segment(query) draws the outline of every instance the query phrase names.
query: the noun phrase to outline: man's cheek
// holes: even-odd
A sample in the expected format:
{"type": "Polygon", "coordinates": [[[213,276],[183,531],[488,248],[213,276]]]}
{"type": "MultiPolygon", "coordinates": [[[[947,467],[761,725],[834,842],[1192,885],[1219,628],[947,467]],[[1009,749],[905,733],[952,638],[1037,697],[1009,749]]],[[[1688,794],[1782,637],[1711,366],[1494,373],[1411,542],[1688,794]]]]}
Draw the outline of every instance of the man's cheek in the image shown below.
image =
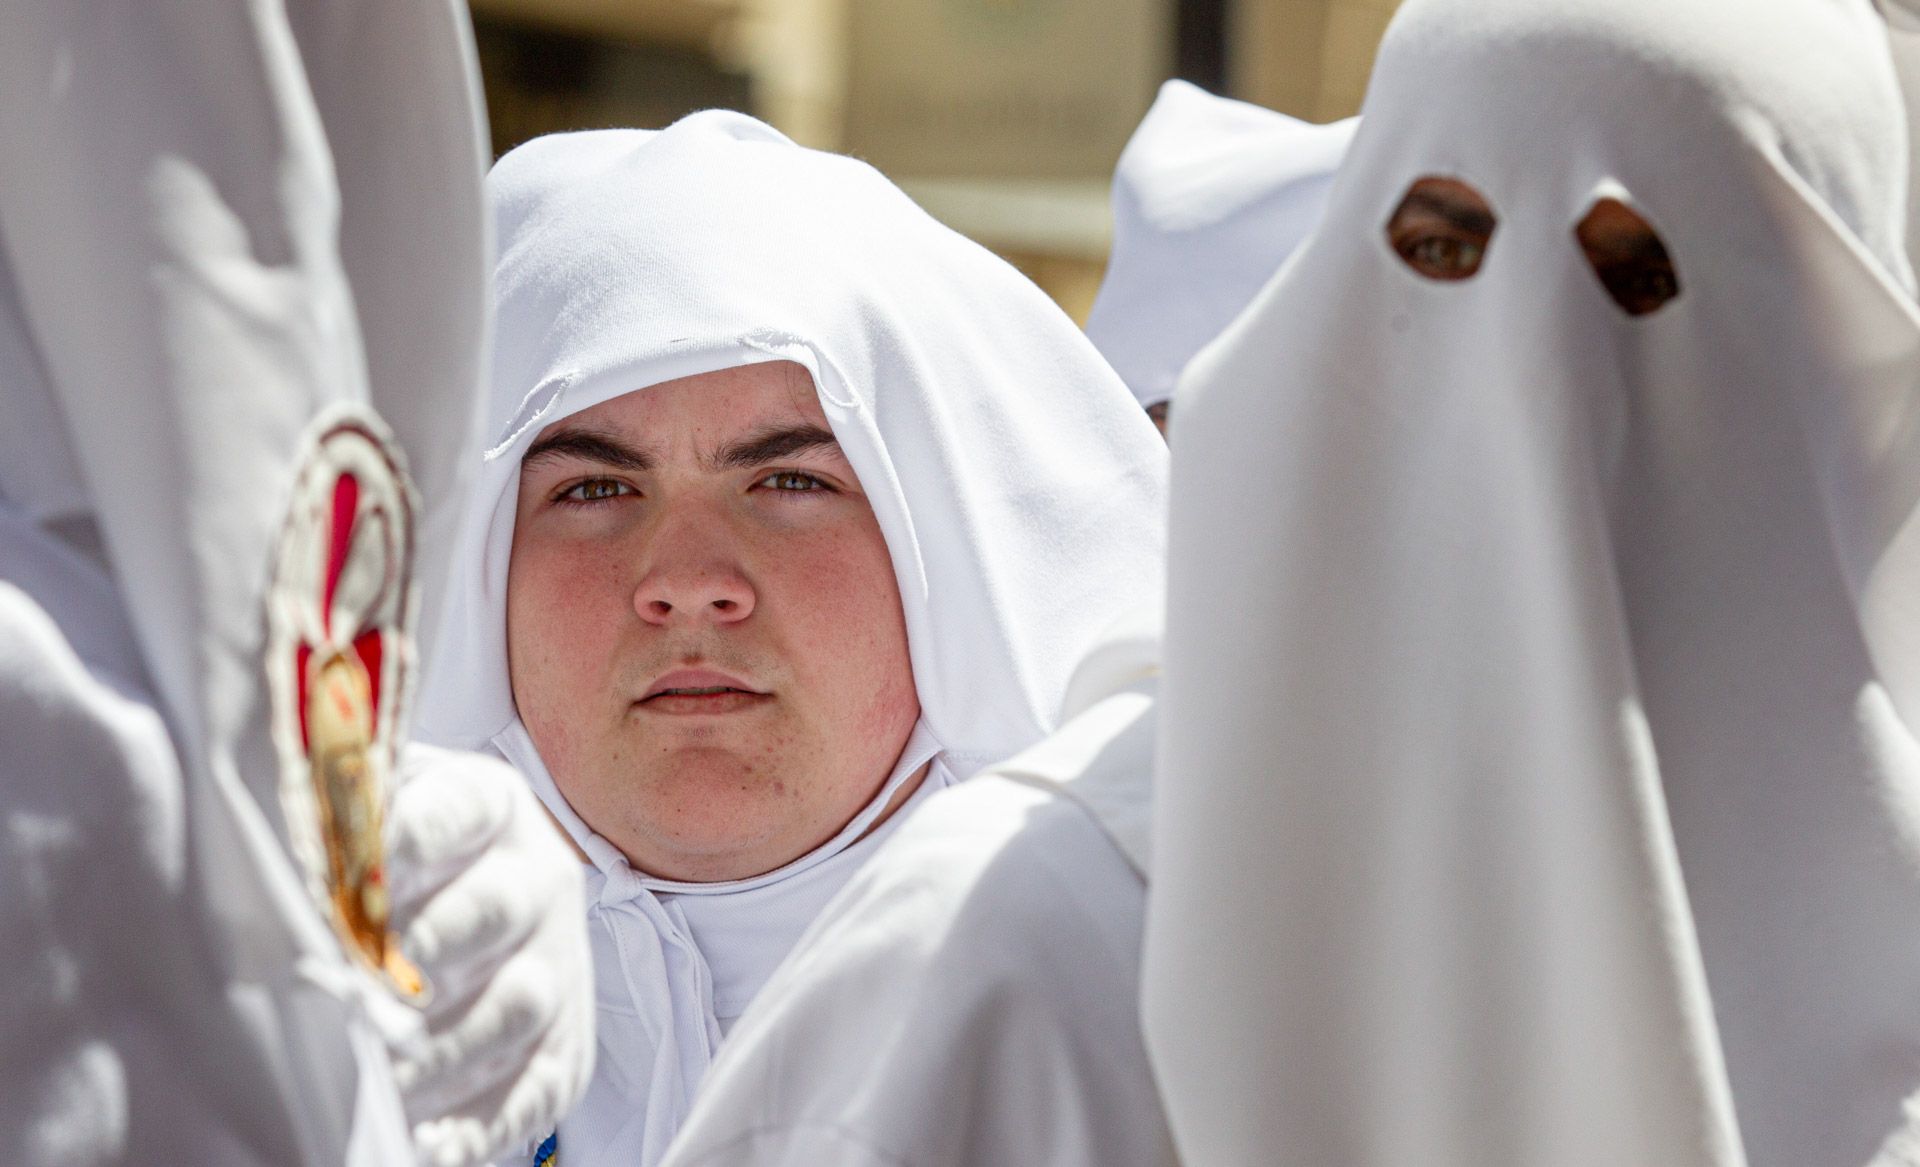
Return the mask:
{"type": "Polygon", "coordinates": [[[563,710],[545,709],[530,711],[523,708],[522,718],[541,758],[562,794],[571,801],[592,800],[594,776],[602,770],[606,759],[598,757],[591,740],[581,732],[582,727],[563,710]]]}
{"type": "Polygon", "coordinates": [[[607,682],[595,647],[606,642],[581,612],[563,603],[521,605],[510,632],[510,676],[516,704],[544,753],[548,750],[543,738],[557,741],[576,723],[590,717],[608,703],[607,682]]]}
{"type": "Polygon", "coordinates": [[[868,612],[898,605],[893,565],[883,542],[861,530],[839,532],[815,543],[805,557],[805,575],[801,579],[802,586],[830,601],[822,606],[829,611],[868,612]]]}

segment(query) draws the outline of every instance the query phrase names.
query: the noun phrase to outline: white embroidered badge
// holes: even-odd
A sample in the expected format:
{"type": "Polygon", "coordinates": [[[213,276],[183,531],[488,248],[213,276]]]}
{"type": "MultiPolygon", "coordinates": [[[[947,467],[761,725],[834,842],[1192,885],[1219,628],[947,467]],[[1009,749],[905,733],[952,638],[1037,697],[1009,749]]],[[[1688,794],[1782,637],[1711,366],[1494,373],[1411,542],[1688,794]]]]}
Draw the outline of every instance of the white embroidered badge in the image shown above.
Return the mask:
{"type": "Polygon", "coordinates": [[[368,407],[348,405],[327,410],[311,425],[295,481],[268,598],[268,675],[272,692],[273,734],[280,758],[280,792],[292,848],[322,913],[330,917],[346,949],[406,998],[422,998],[427,986],[390,935],[383,824],[412,682],[413,560],[415,497],[401,452],[385,425],[368,407]]]}

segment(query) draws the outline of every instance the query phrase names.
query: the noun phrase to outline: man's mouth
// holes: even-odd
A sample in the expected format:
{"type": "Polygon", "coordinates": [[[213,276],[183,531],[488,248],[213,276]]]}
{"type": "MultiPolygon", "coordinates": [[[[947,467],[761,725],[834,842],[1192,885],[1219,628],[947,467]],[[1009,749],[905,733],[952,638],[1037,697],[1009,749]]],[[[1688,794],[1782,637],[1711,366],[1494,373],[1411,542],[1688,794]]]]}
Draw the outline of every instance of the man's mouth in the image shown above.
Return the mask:
{"type": "Polygon", "coordinates": [[[730,675],[707,669],[681,669],[658,678],[637,703],[637,707],[664,713],[722,713],[751,707],[771,698],[771,694],[753,688],[746,682],[730,675]]]}

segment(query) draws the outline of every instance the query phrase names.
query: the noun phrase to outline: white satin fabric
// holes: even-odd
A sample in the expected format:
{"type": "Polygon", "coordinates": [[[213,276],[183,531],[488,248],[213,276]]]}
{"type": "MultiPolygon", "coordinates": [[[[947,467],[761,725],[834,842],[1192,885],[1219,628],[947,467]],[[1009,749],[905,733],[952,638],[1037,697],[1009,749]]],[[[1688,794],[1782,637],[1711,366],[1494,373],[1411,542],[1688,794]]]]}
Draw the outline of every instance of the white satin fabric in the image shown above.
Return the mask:
{"type": "Polygon", "coordinates": [[[1120,156],[1112,186],[1114,236],[1106,274],[1085,326],[1089,337],[1115,367],[1143,407],[1169,400],[1188,361],[1233,320],[1319,221],[1332,180],[1353,136],[1357,118],[1318,126],[1248,103],[1214,96],[1186,81],[1167,81],[1120,156]]]}
{"type": "Polygon", "coordinates": [[[1893,58],[1905,102],[1909,139],[1909,211],[1907,221],[1907,243],[1909,259],[1920,268],[1920,0],[1879,0],[1879,5],[1887,24],[1893,58]]]}
{"type": "MultiPolygon", "coordinates": [[[[13,160],[0,192],[0,681],[1,941],[14,964],[0,991],[0,1147],[16,1163],[405,1164],[414,1154],[373,1009],[372,982],[349,965],[288,858],[262,676],[266,583],[306,423],[332,402],[370,402],[394,420],[425,498],[451,504],[463,468],[444,452],[469,441],[484,310],[478,92],[463,8],[444,0],[82,5],[35,1],[9,5],[0,42],[0,151],[13,160]],[[406,325],[360,322],[405,301],[406,325]]],[[[444,518],[428,511],[424,561],[444,558],[444,518]]]]}
{"type": "Polygon", "coordinates": [[[1907,1107],[1920,1082],[1920,407],[1920,328],[1905,251],[1906,133],[1882,27],[1866,0],[1726,4],[1706,0],[1408,0],[1387,34],[1357,137],[1322,226],[1241,319],[1190,368],[1178,426],[1166,684],[1146,973],[1145,1026],[1184,1163],[1456,1167],[1854,1167],[1914,1162],[1907,1107]],[[1479,274],[1457,284],[1424,280],[1389,248],[1385,227],[1412,182],[1431,174],[1471,183],[1500,219],[1479,274]],[[1680,273],[1680,296],[1653,315],[1630,319],[1608,296],[1575,243],[1574,224],[1604,195],[1629,201],[1658,229],[1680,273]]]}
{"type": "Polygon", "coordinates": [[[1175,1160],[1137,1020],[1155,717],[1158,611],[1088,657],[1069,688],[1063,726],[1041,742],[927,802],[827,906],[730,1037],[668,1158],[668,1167],[984,1167],[1043,1163],[1051,1167],[1173,1167],[1175,1160]]]}
{"type": "Polygon", "coordinates": [[[592,862],[585,879],[585,908],[594,968],[597,1064],[583,1096],[557,1129],[569,1163],[658,1163],[683,1119],[724,1037],[824,904],[925,798],[954,781],[925,727],[917,727],[882,790],[834,838],[779,869],[749,879],[703,884],[658,879],[633,869],[619,850],[587,826],[560,794],[524,727],[517,722],[494,740],[592,862]],[[924,766],[929,769],[920,786],[883,824],[873,824],[892,799],[924,766]]]}
{"type": "Polygon", "coordinates": [[[445,745],[495,748],[521,768],[591,860],[597,967],[619,974],[601,987],[601,1066],[586,1103],[560,1129],[561,1158],[572,1164],[653,1162],[679,1123],[721,1032],[721,1010],[745,1000],[768,970],[763,936],[782,949],[856,863],[853,828],[790,866],[743,884],[700,888],[645,880],[571,811],[547,777],[514,710],[505,650],[505,588],[520,459],[530,440],[552,422],[619,395],[701,372],[781,358],[802,364],[879,520],[899,584],[922,719],[899,770],[856,823],[869,822],[920,761],[934,760],[926,794],[1053,730],[1071,668],[1123,606],[1158,599],[1165,456],[1155,432],[1089,343],[1036,287],[982,249],[934,222],[869,166],[803,148],[745,115],[709,111],[660,131],[602,131],[539,138],[500,160],[488,181],[502,247],[495,280],[498,329],[487,449],[463,538],[443,655],[423,690],[422,731],[445,745]]]}

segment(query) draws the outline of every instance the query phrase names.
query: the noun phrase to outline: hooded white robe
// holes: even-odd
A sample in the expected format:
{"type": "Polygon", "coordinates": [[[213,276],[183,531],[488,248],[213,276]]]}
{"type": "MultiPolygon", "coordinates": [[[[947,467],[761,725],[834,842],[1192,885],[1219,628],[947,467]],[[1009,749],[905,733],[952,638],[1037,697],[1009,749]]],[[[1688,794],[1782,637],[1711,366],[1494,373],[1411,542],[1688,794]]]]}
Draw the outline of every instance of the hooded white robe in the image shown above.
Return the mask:
{"type": "Polygon", "coordinates": [[[588,917],[599,981],[599,1065],[585,1101],[558,1128],[560,1159],[574,1167],[658,1163],[730,1023],[818,910],[908,813],[853,846],[901,783],[930,760],[921,799],[1054,730],[1071,669],[1124,607],[1158,597],[1165,451],[1117,378],[1066,316],[1012,268],[931,219],[867,165],[802,148],[745,115],[710,111],[658,132],[605,131],[540,138],[503,157],[488,180],[501,244],[490,441],[462,545],[444,655],[423,691],[422,731],[438,743],[497,750],[520,768],[590,861],[588,917]],[[767,875],[727,884],[675,884],[636,873],[560,796],[515,712],[506,660],[505,588],[521,455],[544,426],[605,400],[682,376],[782,358],[804,366],[886,538],[901,596],[921,720],[889,782],[837,838],[767,875]]]}
{"type": "Polygon", "coordinates": [[[1045,1164],[1049,1167],[1172,1167],[1175,1160],[1137,1020],[1154,732],[1157,610],[1139,631],[1102,645],[1075,675],[1059,730],[1023,753],[928,801],[827,907],[730,1037],[669,1156],[668,1167],[986,1167],[997,1164],[1045,1164]]]}
{"type": "Polygon", "coordinates": [[[1408,0],[1387,34],[1357,137],[1320,229],[1231,330],[1190,367],[1176,456],[1161,772],[1147,951],[1145,1023],[1176,1141],[1188,1167],[1261,1162],[1446,1167],[1840,1167],[1909,1162],[1903,1106],[1920,1084],[1920,494],[1920,328],[1904,246],[1905,132],[1883,30],[1867,2],[1725,4],[1707,0],[1408,0]],[[1384,228],[1412,183],[1427,174],[1455,177],[1480,191],[1499,218],[1478,274],[1455,284],[1424,279],[1394,254],[1384,228]],[[1680,295],[1649,316],[1630,317],[1604,292],[1573,231],[1599,197],[1627,200],[1658,230],[1678,272],[1680,295]]]}
{"type": "Polygon", "coordinates": [[[417,538],[429,576],[444,555],[453,507],[478,411],[486,239],[478,182],[483,152],[475,71],[462,7],[442,0],[11,5],[0,38],[0,152],[12,160],[0,193],[0,661],[0,935],[13,963],[0,991],[0,1144],[9,1163],[411,1164],[414,1151],[383,1043],[408,1027],[381,988],[349,962],[292,858],[267,707],[268,584],[308,432],[340,407],[379,406],[396,429],[428,507],[417,538]]]}
{"type": "Polygon", "coordinates": [[[1087,320],[1086,332],[1145,407],[1169,400],[1187,362],[1239,314],[1319,221],[1334,174],[1352,138],[1357,118],[1317,126],[1256,105],[1214,96],[1184,80],[1167,81],[1118,159],[1111,195],[1115,231],[1106,274],[1087,320]]]}

